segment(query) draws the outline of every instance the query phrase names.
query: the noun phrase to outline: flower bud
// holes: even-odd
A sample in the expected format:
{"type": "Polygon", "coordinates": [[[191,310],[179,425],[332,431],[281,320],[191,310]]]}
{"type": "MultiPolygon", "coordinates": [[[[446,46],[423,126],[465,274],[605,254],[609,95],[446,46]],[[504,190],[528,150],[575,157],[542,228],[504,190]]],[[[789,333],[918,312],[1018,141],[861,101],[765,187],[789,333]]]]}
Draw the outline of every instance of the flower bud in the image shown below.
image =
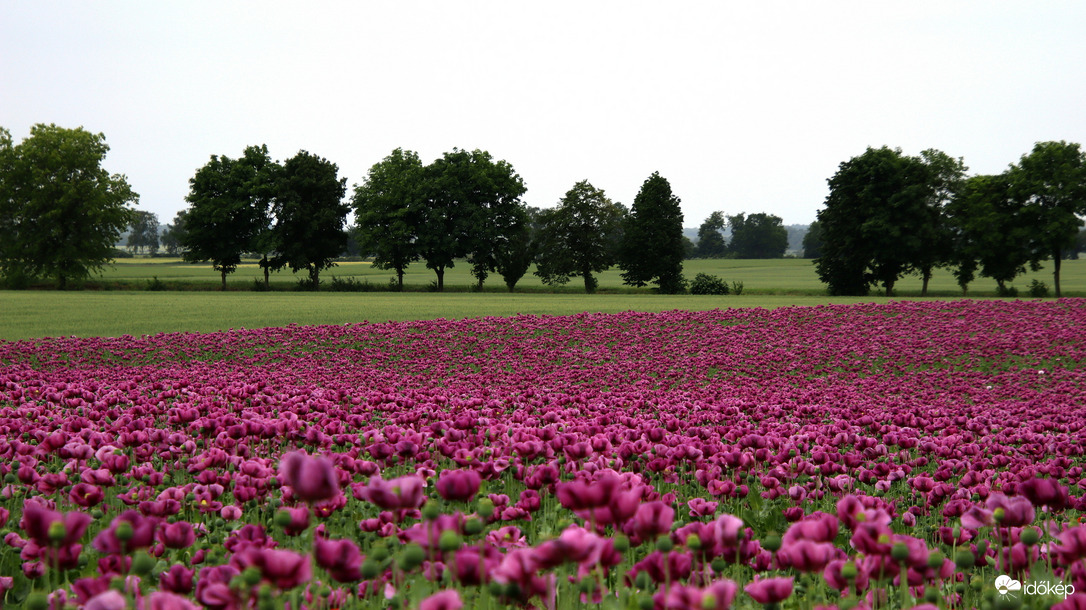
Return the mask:
{"type": "Polygon", "coordinates": [[[903,562],[909,558],[909,549],[903,542],[897,542],[892,545],[891,552],[891,557],[898,562],[903,562]]]}
{"type": "Polygon", "coordinates": [[[143,577],[147,576],[155,566],[156,562],[146,551],[140,551],[133,557],[132,570],[134,573],[143,577]]]}
{"type": "Polygon", "coordinates": [[[955,555],[955,559],[954,559],[956,567],[962,570],[970,570],[975,564],[975,556],[968,550],[959,550],[955,555]]]}
{"type": "Polygon", "coordinates": [[[463,542],[459,534],[453,530],[446,530],[441,532],[438,542],[439,549],[444,552],[450,552],[458,550],[462,546],[463,542]]]}
{"type": "Polygon", "coordinates": [[[120,521],[117,526],[115,532],[116,538],[122,542],[127,542],[133,538],[134,534],[134,530],[131,522],[127,521],[120,521]]]}
{"type": "Polygon", "coordinates": [[[250,566],[245,568],[241,575],[242,581],[249,587],[253,587],[259,583],[261,579],[261,573],[259,569],[254,566],[250,566]]]}
{"type": "Polygon", "coordinates": [[[1023,529],[1020,536],[1021,542],[1027,546],[1033,546],[1039,541],[1040,535],[1037,529],[1033,527],[1028,527],[1023,529]]]}
{"type": "Polygon", "coordinates": [[[674,548],[674,544],[672,540],[668,537],[660,537],[656,542],[656,549],[662,552],[669,552],[674,548]]]}
{"type": "Polygon", "coordinates": [[[782,544],[781,538],[778,534],[770,533],[761,541],[761,546],[769,551],[774,553],[780,549],[782,544]]]}
{"type": "Polygon", "coordinates": [[[430,521],[436,520],[441,514],[440,509],[435,502],[426,502],[421,511],[424,519],[430,521]]]}
{"type": "Polygon", "coordinates": [[[54,521],[50,523],[48,530],[48,537],[51,542],[56,543],[60,543],[67,536],[65,524],[61,521],[54,521]]]}
{"type": "Polygon", "coordinates": [[[848,561],[841,566],[841,576],[850,582],[856,579],[858,575],[858,570],[856,564],[852,561],[848,561]]]}
{"type": "Polygon", "coordinates": [[[630,547],[630,541],[628,537],[623,534],[617,534],[613,540],[613,548],[620,553],[624,553],[628,551],[630,547]]]}

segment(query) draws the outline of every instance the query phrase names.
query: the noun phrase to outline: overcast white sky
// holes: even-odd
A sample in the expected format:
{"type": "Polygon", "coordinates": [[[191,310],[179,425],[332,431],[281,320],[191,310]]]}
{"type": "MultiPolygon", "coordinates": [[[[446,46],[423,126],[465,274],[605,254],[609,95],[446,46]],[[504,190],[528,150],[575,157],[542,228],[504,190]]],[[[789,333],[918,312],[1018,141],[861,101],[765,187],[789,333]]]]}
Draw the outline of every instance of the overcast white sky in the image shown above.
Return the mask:
{"type": "Polygon", "coordinates": [[[826,181],[843,161],[873,146],[899,147],[911,155],[932,147],[964,159],[972,173],[998,173],[1042,140],[1086,141],[1086,1],[989,1],[650,2],[622,1],[472,2],[197,2],[34,1],[0,0],[0,122],[19,142],[36,122],[103,132],[111,148],[106,167],[124,175],[141,196],[140,208],[155,212],[164,225],[184,206],[190,176],[214,154],[237,157],[247,145],[265,143],[280,161],[303,149],[335,161],[350,185],[363,181],[369,168],[398,146],[417,151],[426,163],[454,147],[485,150],[512,164],[527,184],[526,203],[551,208],[574,183],[585,178],[627,206],[653,170],[667,178],[682,201],[686,227],[696,227],[713,210],[776,213],[787,224],[810,223],[827,195],[826,181]]]}

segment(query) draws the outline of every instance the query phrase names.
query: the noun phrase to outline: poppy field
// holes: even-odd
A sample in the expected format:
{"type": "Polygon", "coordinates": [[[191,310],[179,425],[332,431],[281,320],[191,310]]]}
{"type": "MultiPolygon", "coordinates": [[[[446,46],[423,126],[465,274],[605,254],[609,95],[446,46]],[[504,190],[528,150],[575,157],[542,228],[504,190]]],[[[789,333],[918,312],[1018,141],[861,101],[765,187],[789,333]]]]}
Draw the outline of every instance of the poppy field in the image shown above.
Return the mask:
{"type": "Polygon", "coordinates": [[[5,607],[106,609],[581,608],[704,610],[731,608],[1086,608],[1086,475],[1086,301],[906,302],[692,312],[589,314],[307,326],[111,338],[56,338],[0,343],[0,601],[5,607]]]}

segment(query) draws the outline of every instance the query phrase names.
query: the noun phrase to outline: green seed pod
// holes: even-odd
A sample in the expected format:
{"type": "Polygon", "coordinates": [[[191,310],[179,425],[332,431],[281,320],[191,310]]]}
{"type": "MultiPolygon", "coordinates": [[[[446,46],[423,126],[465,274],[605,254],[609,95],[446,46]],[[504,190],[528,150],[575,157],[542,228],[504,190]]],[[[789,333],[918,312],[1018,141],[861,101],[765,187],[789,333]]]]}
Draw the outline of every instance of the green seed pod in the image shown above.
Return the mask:
{"type": "Polygon", "coordinates": [[[781,537],[775,533],[769,533],[761,542],[762,547],[774,553],[780,549],[782,544],[781,537]]]}
{"type": "Polygon", "coordinates": [[[630,547],[630,540],[626,535],[622,534],[617,534],[613,540],[613,548],[620,553],[624,553],[628,551],[630,547]]]}
{"type": "Polygon", "coordinates": [[[56,543],[63,541],[67,534],[65,524],[60,521],[52,521],[48,528],[48,537],[51,542],[56,543]]]}
{"type": "Polygon", "coordinates": [[[674,544],[672,540],[668,537],[664,536],[657,539],[656,544],[656,549],[662,552],[670,552],[674,548],[674,544]]]}
{"type": "Polygon", "coordinates": [[[935,569],[940,568],[943,564],[945,560],[945,556],[942,552],[938,551],[934,551],[929,554],[927,562],[928,567],[935,569]]]}
{"type": "Polygon", "coordinates": [[[465,523],[464,527],[466,535],[473,536],[479,534],[483,530],[484,526],[483,522],[477,518],[469,518],[465,523]]]}
{"type": "Polygon", "coordinates": [[[289,512],[285,510],[280,510],[274,514],[273,523],[277,526],[281,528],[285,528],[289,526],[292,522],[292,518],[289,512]]]}
{"type": "Polygon", "coordinates": [[[652,597],[648,596],[642,596],[638,598],[638,610],[653,610],[655,606],[655,603],[652,597]]]}
{"type": "Polygon", "coordinates": [[[653,582],[651,577],[646,571],[640,571],[634,579],[634,583],[637,588],[643,590],[649,590],[652,586],[653,582]]]}
{"type": "Polygon", "coordinates": [[[261,577],[261,573],[259,569],[253,566],[249,566],[241,573],[242,581],[249,587],[253,587],[260,583],[261,577]]]}
{"type": "Polygon", "coordinates": [[[122,542],[127,542],[133,538],[134,534],[134,530],[131,522],[127,521],[120,521],[117,526],[115,532],[116,538],[122,542]]]}
{"type": "Polygon", "coordinates": [[[932,604],[937,604],[939,600],[939,593],[937,589],[933,587],[927,587],[925,590],[924,597],[925,601],[932,604]]]}
{"type": "Polygon", "coordinates": [[[383,544],[375,544],[370,550],[370,557],[378,562],[383,562],[388,559],[390,555],[387,547],[383,544]]]}
{"type": "Polygon", "coordinates": [[[440,533],[438,544],[440,550],[444,552],[452,552],[461,548],[463,544],[463,540],[459,534],[453,530],[446,530],[440,533]]]}
{"type": "Polygon", "coordinates": [[[485,497],[484,498],[480,498],[476,504],[476,511],[480,517],[487,519],[493,516],[495,508],[493,501],[485,497]]]}
{"type": "Polygon", "coordinates": [[[421,512],[424,519],[430,521],[436,520],[441,514],[440,510],[435,501],[429,501],[424,506],[421,512]]]}
{"type": "Polygon", "coordinates": [[[1034,546],[1040,539],[1040,534],[1036,528],[1032,527],[1028,527],[1023,529],[1020,536],[1022,543],[1028,546],[1034,546]]]}
{"type": "MultiPolygon", "coordinates": [[[[377,576],[381,571],[380,565],[375,561],[367,557],[360,566],[360,571],[363,578],[367,580],[371,580],[377,576]]],[[[406,570],[411,568],[405,567],[401,561],[401,568],[406,570]]]]}
{"type": "Polygon", "coordinates": [[[852,581],[856,579],[858,575],[858,570],[856,565],[853,561],[849,561],[842,565],[841,572],[842,577],[849,581],[852,581]]]}
{"type": "Polygon", "coordinates": [[[967,550],[959,550],[955,555],[954,561],[957,568],[961,570],[970,570],[975,564],[975,557],[971,551],[967,550]]]}
{"type": "Polygon", "coordinates": [[[132,564],[132,571],[137,574],[143,577],[147,576],[155,566],[156,560],[145,551],[141,550],[135,554],[132,564]]]}
{"type": "Polygon", "coordinates": [[[712,570],[716,573],[719,574],[726,570],[729,563],[721,557],[717,557],[712,560],[711,565],[712,570]]]}
{"type": "Polygon", "coordinates": [[[892,545],[891,554],[892,559],[898,562],[903,562],[909,558],[909,549],[904,543],[898,542],[892,545]]]}

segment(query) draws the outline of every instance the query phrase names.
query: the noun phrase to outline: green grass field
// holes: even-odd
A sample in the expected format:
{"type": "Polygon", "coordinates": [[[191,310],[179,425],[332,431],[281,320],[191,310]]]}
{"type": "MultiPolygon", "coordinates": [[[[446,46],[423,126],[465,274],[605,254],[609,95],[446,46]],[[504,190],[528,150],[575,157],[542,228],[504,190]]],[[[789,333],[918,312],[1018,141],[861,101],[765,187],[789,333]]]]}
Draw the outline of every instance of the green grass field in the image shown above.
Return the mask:
{"type": "MultiPolygon", "coordinates": [[[[164,332],[203,332],[235,328],[255,328],[293,324],[336,324],[401,320],[542,314],[564,315],[582,312],[659,311],[676,309],[703,310],[720,308],[801,306],[886,300],[876,295],[865,298],[829,298],[808,260],[785,259],[745,261],[731,260],[687,261],[684,272],[689,279],[701,271],[744,283],[744,294],[723,296],[659,295],[623,287],[617,269],[601,275],[601,293],[585,296],[575,280],[561,293],[543,292],[537,277],[527,276],[514,294],[506,292],[498,277],[488,282],[488,293],[467,292],[471,279],[466,266],[458,266],[445,276],[451,292],[441,294],[423,291],[434,275],[420,265],[413,269],[409,281],[419,292],[311,293],[286,290],[295,279],[289,272],[275,276],[284,290],[263,293],[248,291],[260,271],[254,265],[241,270],[229,281],[230,291],[185,290],[157,292],[143,290],[27,291],[0,291],[0,341],[51,336],[107,336],[153,334],[164,332]]],[[[217,277],[209,267],[173,263],[137,261],[120,263],[106,274],[116,281],[143,283],[155,276],[164,282],[217,284],[217,277]]],[[[365,263],[346,263],[324,275],[326,282],[334,275],[384,285],[392,276],[365,263]]],[[[1086,260],[1064,262],[1063,278],[1064,296],[1086,296],[1086,260]]],[[[942,272],[931,281],[932,298],[959,298],[961,294],[949,273],[942,272]]],[[[917,298],[921,282],[916,278],[904,278],[899,284],[899,298],[917,298]]],[[[1044,271],[1020,277],[1016,283],[1025,298],[1030,279],[1037,278],[1051,285],[1051,275],[1044,271]]],[[[970,297],[991,297],[994,292],[989,280],[981,279],[971,287],[970,297]]]]}
{"type": "MultiPolygon", "coordinates": [[[[707,273],[743,283],[747,293],[762,294],[821,295],[826,287],[819,281],[811,261],[805,259],[741,260],[713,259],[685,261],[684,275],[690,280],[698,273],[707,273]]],[[[120,285],[132,288],[143,288],[155,277],[170,288],[218,289],[221,277],[208,265],[187,264],[175,259],[122,259],[93,281],[100,286],[120,285]]],[[[396,277],[393,272],[376,269],[368,262],[345,262],[322,273],[322,284],[327,286],[333,277],[369,283],[375,287],[385,287],[396,277]]],[[[1060,278],[1066,296],[1086,296],[1086,260],[1064,261],[1060,278]]],[[[251,290],[255,281],[263,279],[263,273],[255,262],[247,262],[228,278],[228,290],[251,290]]],[[[437,277],[421,263],[414,263],[405,273],[405,287],[409,290],[425,290],[437,277]]],[[[466,290],[475,282],[466,263],[461,262],[445,273],[446,290],[466,290]]],[[[961,292],[951,273],[938,269],[929,286],[929,293],[939,296],[959,296],[961,292]]],[[[630,288],[623,285],[617,266],[599,275],[599,291],[604,292],[632,292],[630,288]]],[[[1052,287],[1051,270],[1047,268],[1022,275],[1013,283],[1025,295],[1031,280],[1036,278],[1052,287]]],[[[286,271],[271,274],[272,287],[289,290],[303,276],[286,271]]],[[[908,276],[900,279],[895,289],[902,296],[918,295],[921,287],[919,276],[908,276]]],[[[537,276],[529,272],[517,285],[519,291],[555,291],[553,287],[544,286],[537,276]]],[[[971,285],[970,292],[979,296],[994,296],[995,282],[981,277],[971,285]]],[[[486,291],[505,292],[505,287],[500,276],[494,274],[486,282],[486,291]]],[[[575,277],[558,292],[583,293],[583,282],[575,277]]]]}

